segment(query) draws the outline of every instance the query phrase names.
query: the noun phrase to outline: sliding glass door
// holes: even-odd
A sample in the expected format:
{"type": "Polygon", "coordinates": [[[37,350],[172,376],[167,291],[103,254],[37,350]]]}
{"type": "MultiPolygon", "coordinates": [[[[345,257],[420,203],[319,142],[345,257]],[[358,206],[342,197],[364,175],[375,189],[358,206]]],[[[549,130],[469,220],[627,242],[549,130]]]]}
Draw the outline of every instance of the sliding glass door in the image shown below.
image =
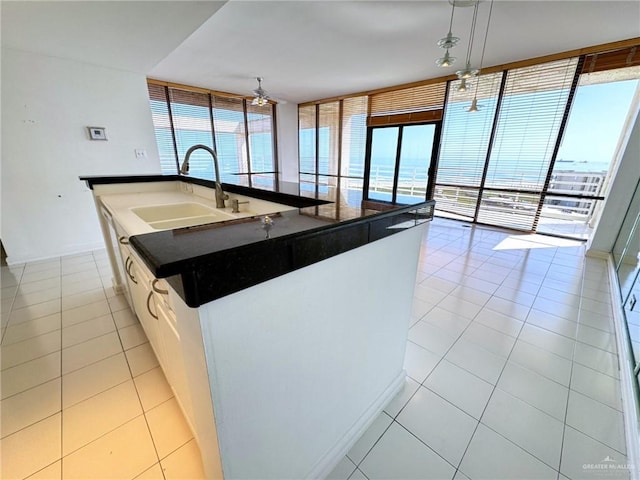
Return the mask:
{"type": "Polygon", "coordinates": [[[373,127],[369,129],[369,147],[366,160],[367,169],[365,179],[366,199],[370,200],[406,204],[414,204],[425,200],[432,191],[432,179],[430,174],[433,170],[433,165],[437,156],[437,151],[440,128],[440,122],[415,125],[373,127]]]}

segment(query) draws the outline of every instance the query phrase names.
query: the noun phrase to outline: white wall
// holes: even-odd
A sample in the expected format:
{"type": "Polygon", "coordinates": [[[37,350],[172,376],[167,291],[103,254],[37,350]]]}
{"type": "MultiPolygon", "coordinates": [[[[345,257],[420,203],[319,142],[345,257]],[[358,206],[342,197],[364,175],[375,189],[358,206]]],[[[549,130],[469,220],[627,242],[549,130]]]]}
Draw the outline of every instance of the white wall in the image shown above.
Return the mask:
{"type": "Polygon", "coordinates": [[[608,192],[603,210],[593,235],[588,246],[588,251],[592,254],[611,252],[637,184],[640,179],[640,112],[635,119],[635,123],[629,137],[609,192],[608,192]]]}
{"type": "Polygon", "coordinates": [[[1,93],[2,107],[1,238],[11,264],[78,252],[101,247],[103,242],[91,193],[83,182],[78,180],[79,175],[95,175],[159,173],[160,168],[144,75],[127,72],[64,59],[3,48],[1,93]],[[86,129],[87,125],[106,127],[108,141],[90,141],[86,129]],[[135,159],[134,149],[144,149],[147,153],[147,159],[135,159]]]}
{"type": "Polygon", "coordinates": [[[277,136],[278,155],[280,176],[280,181],[298,182],[299,165],[298,158],[298,108],[297,104],[278,104],[276,108],[277,136]]]}
{"type": "MultiPolygon", "coordinates": [[[[405,379],[403,364],[420,244],[426,229],[425,223],[203,305],[198,310],[215,414],[215,425],[224,474],[226,479],[312,479],[325,478],[402,386],[405,379]]],[[[218,443],[200,445],[204,457],[218,449],[218,443]]],[[[208,383],[205,377],[198,384],[208,383]]]]}

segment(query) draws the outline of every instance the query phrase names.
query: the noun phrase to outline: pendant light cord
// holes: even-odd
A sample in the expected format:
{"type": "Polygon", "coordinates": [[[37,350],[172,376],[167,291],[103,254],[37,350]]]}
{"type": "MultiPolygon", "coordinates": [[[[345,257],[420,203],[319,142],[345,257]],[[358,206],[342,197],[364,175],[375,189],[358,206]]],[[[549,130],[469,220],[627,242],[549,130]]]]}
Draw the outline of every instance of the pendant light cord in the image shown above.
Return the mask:
{"type": "Polygon", "coordinates": [[[493,4],[494,0],[490,0],[490,6],[485,34],[483,45],[480,62],[478,73],[478,78],[476,82],[476,85],[474,94],[474,98],[477,96],[478,86],[480,82],[480,77],[483,64],[484,57],[487,40],[491,19],[493,4]]]}
{"type": "Polygon", "coordinates": [[[449,32],[447,33],[451,34],[452,32],[452,24],[454,15],[455,7],[455,1],[453,1],[452,4],[452,11],[450,21],[449,32]]]}
{"type": "Polygon", "coordinates": [[[468,67],[470,64],[471,53],[475,32],[477,17],[478,8],[479,0],[476,0],[472,22],[470,35],[467,54],[466,63],[468,67]]]}

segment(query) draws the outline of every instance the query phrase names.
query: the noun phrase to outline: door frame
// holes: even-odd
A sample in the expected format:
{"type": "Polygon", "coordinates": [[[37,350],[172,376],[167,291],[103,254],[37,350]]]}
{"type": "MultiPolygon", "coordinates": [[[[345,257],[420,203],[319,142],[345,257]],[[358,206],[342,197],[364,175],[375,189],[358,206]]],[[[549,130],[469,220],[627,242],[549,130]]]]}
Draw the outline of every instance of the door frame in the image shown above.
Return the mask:
{"type": "Polygon", "coordinates": [[[430,121],[414,123],[391,124],[376,126],[367,126],[363,191],[363,200],[377,202],[386,203],[388,202],[376,199],[370,199],[369,194],[371,167],[372,138],[374,129],[393,128],[399,128],[396,149],[396,154],[394,168],[393,186],[391,203],[396,203],[402,146],[403,132],[404,127],[424,125],[434,125],[435,128],[433,138],[430,160],[427,170],[428,179],[426,187],[425,200],[429,200],[433,199],[440,146],[441,135],[442,131],[442,120],[430,121]]]}

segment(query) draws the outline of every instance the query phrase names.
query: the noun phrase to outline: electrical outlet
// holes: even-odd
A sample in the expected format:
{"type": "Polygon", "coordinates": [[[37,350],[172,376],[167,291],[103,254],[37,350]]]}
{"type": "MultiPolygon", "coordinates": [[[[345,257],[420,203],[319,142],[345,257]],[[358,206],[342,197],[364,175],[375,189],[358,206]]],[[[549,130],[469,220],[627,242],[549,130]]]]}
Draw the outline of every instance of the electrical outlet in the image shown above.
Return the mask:
{"type": "Polygon", "coordinates": [[[147,157],[147,153],[145,149],[135,149],[134,151],[136,160],[137,159],[146,159],[147,157]]]}

